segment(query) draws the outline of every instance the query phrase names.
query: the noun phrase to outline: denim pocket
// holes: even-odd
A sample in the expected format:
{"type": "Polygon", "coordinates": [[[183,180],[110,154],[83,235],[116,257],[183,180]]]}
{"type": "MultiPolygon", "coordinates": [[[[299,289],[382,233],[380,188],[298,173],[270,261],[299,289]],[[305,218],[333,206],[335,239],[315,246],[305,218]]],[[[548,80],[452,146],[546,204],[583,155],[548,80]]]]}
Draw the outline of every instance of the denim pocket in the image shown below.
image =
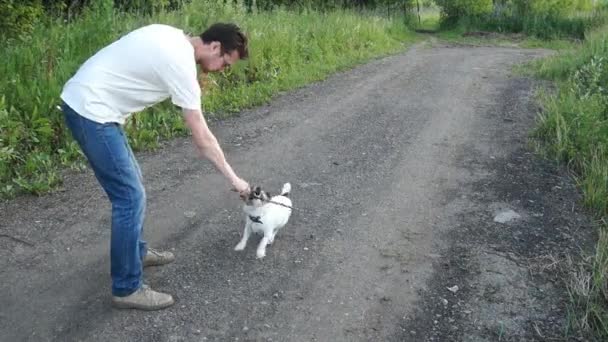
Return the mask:
{"type": "Polygon", "coordinates": [[[71,132],[74,139],[78,142],[81,147],[85,145],[87,141],[86,136],[86,128],[84,118],[76,112],[70,107],[67,104],[63,103],[61,107],[64,114],[64,120],[67,126],[71,132]]]}

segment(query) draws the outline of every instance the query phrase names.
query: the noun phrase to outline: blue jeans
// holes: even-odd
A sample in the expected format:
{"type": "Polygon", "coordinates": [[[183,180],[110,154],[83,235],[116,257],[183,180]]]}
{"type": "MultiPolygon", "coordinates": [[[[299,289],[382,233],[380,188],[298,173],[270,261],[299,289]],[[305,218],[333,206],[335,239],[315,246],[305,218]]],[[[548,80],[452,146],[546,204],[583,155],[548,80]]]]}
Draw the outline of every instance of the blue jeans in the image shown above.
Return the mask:
{"type": "Polygon", "coordinates": [[[141,171],[122,128],[118,123],[110,123],[100,124],[85,118],[80,115],[64,103],[62,107],[66,123],[89,162],[98,181],[105,191],[112,205],[111,248],[110,247],[111,261],[112,294],[116,296],[126,296],[138,290],[142,283],[142,261],[146,251],[146,244],[141,238],[143,226],[146,198],[141,171]]]}

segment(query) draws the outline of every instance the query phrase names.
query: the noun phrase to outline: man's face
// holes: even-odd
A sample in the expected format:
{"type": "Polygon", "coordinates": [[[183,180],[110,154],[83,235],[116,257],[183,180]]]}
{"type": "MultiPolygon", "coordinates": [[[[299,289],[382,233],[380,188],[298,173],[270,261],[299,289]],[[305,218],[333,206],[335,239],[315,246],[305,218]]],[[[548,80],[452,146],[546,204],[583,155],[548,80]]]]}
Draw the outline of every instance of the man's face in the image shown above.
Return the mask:
{"type": "Polygon", "coordinates": [[[221,48],[221,44],[217,42],[211,42],[211,52],[201,65],[202,71],[206,73],[209,72],[223,71],[224,69],[229,67],[235,63],[239,60],[239,54],[237,50],[235,50],[230,53],[223,53],[221,48]]]}

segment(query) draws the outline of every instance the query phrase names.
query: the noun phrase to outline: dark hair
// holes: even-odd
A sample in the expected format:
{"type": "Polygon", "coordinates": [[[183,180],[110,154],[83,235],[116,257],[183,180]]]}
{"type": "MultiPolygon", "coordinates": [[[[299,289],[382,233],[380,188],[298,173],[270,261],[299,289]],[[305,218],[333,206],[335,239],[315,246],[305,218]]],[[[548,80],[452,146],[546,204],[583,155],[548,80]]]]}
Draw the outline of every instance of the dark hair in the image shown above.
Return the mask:
{"type": "Polygon", "coordinates": [[[229,23],[215,23],[202,33],[200,36],[204,43],[209,43],[216,41],[220,43],[223,53],[232,53],[232,51],[237,50],[239,54],[240,59],[248,59],[248,43],[247,38],[241,31],[237,25],[229,23]]]}

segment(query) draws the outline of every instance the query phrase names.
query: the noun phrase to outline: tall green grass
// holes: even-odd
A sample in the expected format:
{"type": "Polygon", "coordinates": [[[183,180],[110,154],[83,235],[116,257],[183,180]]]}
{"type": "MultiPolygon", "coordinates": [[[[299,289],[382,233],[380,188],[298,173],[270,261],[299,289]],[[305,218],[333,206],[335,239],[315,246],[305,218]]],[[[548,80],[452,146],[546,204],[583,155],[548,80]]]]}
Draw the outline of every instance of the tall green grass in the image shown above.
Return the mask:
{"type": "Polygon", "coordinates": [[[605,15],[598,10],[596,11],[572,13],[564,15],[560,15],[548,13],[532,13],[512,15],[508,14],[494,14],[468,18],[464,22],[465,26],[472,27],[484,30],[500,32],[521,33],[542,39],[548,39],[569,38],[582,40],[585,39],[585,34],[588,30],[602,25],[605,21],[605,15]]]}
{"type": "MultiPolygon", "coordinates": [[[[62,115],[57,107],[62,86],[85,60],[101,48],[129,31],[150,23],[163,23],[177,26],[192,34],[198,34],[212,22],[227,21],[238,23],[250,37],[250,60],[239,64],[228,72],[210,76],[204,91],[204,107],[207,116],[229,115],[243,108],[265,102],[278,92],[321,79],[328,74],[374,57],[403,49],[404,44],[413,40],[414,35],[409,32],[401,20],[362,15],[349,11],[318,12],[311,10],[296,12],[278,9],[271,12],[247,13],[242,6],[220,0],[194,0],[173,12],[162,11],[149,16],[120,12],[111,7],[111,0],[98,0],[76,20],[68,22],[58,18],[49,18],[35,25],[31,34],[20,41],[3,42],[3,47],[0,51],[0,101],[0,196],[10,196],[23,191],[37,193],[48,191],[61,182],[60,169],[66,166],[82,166],[82,156],[64,127],[62,115]]],[[[153,148],[164,138],[187,133],[176,109],[168,103],[164,103],[130,119],[126,125],[132,145],[136,148],[153,148]]]]}
{"type": "Polygon", "coordinates": [[[481,1],[463,0],[441,0],[440,4],[443,12],[442,29],[452,29],[456,27],[461,27],[465,30],[478,30],[505,33],[520,33],[545,40],[552,39],[574,39],[581,40],[585,39],[585,34],[591,29],[602,26],[607,20],[606,10],[601,3],[590,0],[522,0],[481,1]]]}
{"type": "Polygon", "coordinates": [[[576,50],[539,62],[535,64],[536,74],[540,77],[557,81],[558,86],[557,91],[541,96],[544,109],[534,135],[543,142],[547,152],[558,160],[569,165],[576,174],[579,185],[583,192],[585,204],[597,218],[600,231],[595,253],[583,267],[582,271],[575,274],[570,289],[573,306],[572,311],[576,317],[572,320],[577,327],[590,332],[595,339],[604,341],[608,339],[608,37],[608,25],[591,33],[587,41],[576,50]]]}

